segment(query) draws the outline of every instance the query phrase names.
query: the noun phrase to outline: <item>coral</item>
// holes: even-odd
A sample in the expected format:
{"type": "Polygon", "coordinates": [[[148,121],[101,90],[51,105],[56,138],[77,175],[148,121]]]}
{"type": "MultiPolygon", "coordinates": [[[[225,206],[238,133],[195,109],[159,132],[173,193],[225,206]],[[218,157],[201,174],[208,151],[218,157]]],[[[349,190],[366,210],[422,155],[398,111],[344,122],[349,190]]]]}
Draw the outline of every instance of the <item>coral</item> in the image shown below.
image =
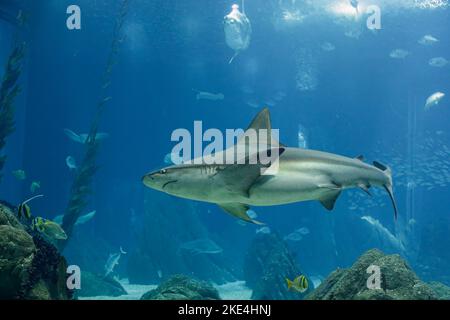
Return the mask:
{"type": "Polygon", "coordinates": [[[294,300],[301,299],[308,292],[302,293],[297,293],[288,291],[286,282],[286,278],[292,280],[302,274],[286,244],[275,232],[270,234],[263,234],[257,235],[251,245],[245,258],[244,273],[246,284],[249,288],[253,289],[252,299],[277,300],[294,300]]]}
{"type": "Polygon", "coordinates": [[[175,275],[163,283],[158,288],[148,292],[141,297],[141,300],[221,300],[218,291],[211,285],[206,282],[192,279],[184,275],[175,275]]]}
{"type": "Polygon", "coordinates": [[[66,269],[67,267],[65,259],[61,257],[55,247],[38,237],[32,237],[20,223],[14,215],[13,211],[5,205],[0,204],[0,299],[70,299],[71,295],[66,286],[66,269]]]}
{"type": "Polygon", "coordinates": [[[307,296],[307,299],[314,300],[424,300],[437,299],[435,292],[425,283],[421,281],[402,258],[398,255],[386,255],[377,249],[373,249],[368,251],[357,260],[350,269],[339,269],[335,271],[313,292],[307,296]],[[381,289],[370,289],[366,286],[369,275],[366,270],[372,265],[380,267],[381,273],[381,289]]]}

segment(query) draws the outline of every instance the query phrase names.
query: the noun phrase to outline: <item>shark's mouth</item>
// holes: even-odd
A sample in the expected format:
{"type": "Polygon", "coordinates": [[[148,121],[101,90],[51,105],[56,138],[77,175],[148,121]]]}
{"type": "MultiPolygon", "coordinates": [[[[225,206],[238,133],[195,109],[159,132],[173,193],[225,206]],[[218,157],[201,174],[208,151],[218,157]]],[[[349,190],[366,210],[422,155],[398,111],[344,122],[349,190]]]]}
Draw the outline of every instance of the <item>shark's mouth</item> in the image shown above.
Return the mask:
{"type": "Polygon", "coordinates": [[[164,184],[163,185],[162,187],[163,189],[168,185],[172,183],[175,183],[179,181],[177,180],[171,180],[173,181],[169,181],[164,184]]]}

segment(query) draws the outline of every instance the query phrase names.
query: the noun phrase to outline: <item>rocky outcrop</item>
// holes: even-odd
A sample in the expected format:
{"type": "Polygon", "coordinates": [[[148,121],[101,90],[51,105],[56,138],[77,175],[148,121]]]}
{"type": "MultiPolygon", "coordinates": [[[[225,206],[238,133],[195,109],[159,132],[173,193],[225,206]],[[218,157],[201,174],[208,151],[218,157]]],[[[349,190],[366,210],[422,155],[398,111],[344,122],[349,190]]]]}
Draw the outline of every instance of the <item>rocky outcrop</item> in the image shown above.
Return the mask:
{"type": "Polygon", "coordinates": [[[335,271],[313,292],[307,296],[307,299],[314,300],[424,300],[437,299],[435,292],[425,283],[421,281],[402,258],[398,255],[386,255],[376,249],[368,251],[357,260],[350,269],[339,269],[335,271]],[[370,266],[376,266],[380,267],[381,275],[381,289],[369,289],[367,285],[367,281],[370,275],[367,270],[370,266]]]}
{"type": "Polygon", "coordinates": [[[428,283],[428,284],[433,291],[434,291],[437,296],[439,300],[450,300],[450,287],[447,286],[439,282],[431,281],[433,282],[428,283]]]}
{"type": "Polygon", "coordinates": [[[53,245],[49,244],[39,237],[33,237],[27,232],[25,228],[16,218],[11,208],[2,203],[0,206],[0,299],[24,299],[41,300],[60,299],[62,300],[71,298],[71,293],[66,286],[66,273],[67,265],[65,259],[61,256],[53,245]]]}
{"type": "Polygon", "coordinates": [[[81,275],[81,289],[77,293],[77,297],[91,297],[100,296],[115,297],[124,295],[128,295],[126,291],[120,283],[114,279],[110,277],[105,277],[98,275],[85,271],[83,271],[81,275]]]}
{"type": "Polygon", "coordinates": [[[141,297],[141,300],[221,300],[218,291],[213,286],[206,282],[193,279],[183,275],[175,275],[163,283],[157,288],[148,292],[141,297]]]}
{"type": "Polygon", "coordinates": [[[244,275],[247,286],[253,290],[252,299],[275,300],[295,300],[302,299],[308,291],[303,294],[289,291],[287,287],[286,278],[292,280],[302,274],[286,244],[276,233],[266,234],[257,235],[251,245],[245,258],[244,271],[244,275]]]}

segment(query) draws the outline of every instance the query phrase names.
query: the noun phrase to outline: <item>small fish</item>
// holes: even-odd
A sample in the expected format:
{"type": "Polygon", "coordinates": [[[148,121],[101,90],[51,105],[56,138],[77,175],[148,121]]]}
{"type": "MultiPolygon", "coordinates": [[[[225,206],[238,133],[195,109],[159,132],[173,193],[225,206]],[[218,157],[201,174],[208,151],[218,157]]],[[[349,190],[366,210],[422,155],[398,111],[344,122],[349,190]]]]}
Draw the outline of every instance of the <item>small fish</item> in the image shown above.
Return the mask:
{"type": "Polygon", "coordinates": [[[302,234],[301,234],[298,232],[294,232],[290,234],[285,237],[284,236],[284,240],[286,240],[296,242],[301,241],[303,238],[302,234]]]}
{"type": "Polygon", "coordinates": [[[84,215],[80,216],[77,220],[75,224],[75,226],[78,226],[86,223],[94,218],[96,214],[96,211],[94,210],[84,215]]]}
{"type": "Polygon", "coordinates": [[[345,34],[346,37],[355,39],[359,39],[361,35],[361,31],[357,30],[356,31],[354,30],[348,30],[350,31],[346,31],[345,34]]]}
{"type": "Polygon", "coordinates": [[[279,101],[283,100],[286,96],[286,93],[281,91],[280,91],[276,93],[273,97],[274,100],[279,101]]]}
{"type": "Polygon", "coordinates": [[[30,220],[32,216],[30,206],[29,208],[28,203],[37,198],[43,197],[43,195],[37,195],[33,197],[28,199],[20,204],[17,208],[17,213],[19,220],[23,215],[26,219],[30,220]]]}
{"type": "Polygon", "coordinates": [[[418,43],[422,45],[432,45],[440,41],[436,38],[430,35],[425,35],[425,36],[418,40],[418,43]]]}
{"type": "Polygon", "coordinates": [[[335,46],[331,43],[330,42],[326,42],[322,44],[321,47],[323,51],[330,52],[335,50],[335,46]]]}
{"type": "Polygon", "coordinates": [[[425,110],[429,110],[432,107],[439,104],[441,100],[445,97],[445,94],[441,92],[436,92],[427,98],[425,105],[425,110]]]}
{"type": "MultiPolygon", "coordinates": [[[[86,144],[88,140],[89,136],[89,134],[78,134],[69,129],[64,129],[64,133],[69,137],[69,139],[75,142],[82,144],[86,144]]],[[[98,142],[102,141],[109,137],[109,134],[105,133],[97,133],[95,139],[98,142]]]]}
{"type": "Polygon", "coordinates": [[[436,57],[429,60],[429,65],[433,67],[437,67],[439,68],[444,67],[449,64],[449,61],[446,59],[442,57],[436,57]]]}
{"type": "Polygon", "coordinates": [[[51,240],[65,240],[67,239],[67,235],[60,225],[50,220],[45,219],[41,217],[38,217],[32,220],[32,229],[37,231],[45,236],[51,240]]]}
{"type": "Polygon", "coordinates": [[[307,291],[309,284],[308,286],[308,281],[306,277],[302,275],[300,276],[299,276],[292,281],[287,278],[286,277],[287,286],[288,290],[300,293],[307,291]]]}
{"type": "Polygon", "coordinates": [[[25,180],[26,178],[26,172],[23,170],[19,169],[19,170],[12,171],[12,173],[16,179],[21,180],[25,180]]]}
{"type": "Polygon", "coordinates": [[[223,93],[213,93],[201,91],[194,89],[192,90],[196,92],[197,92],[196,99],[198,100],[202,100],[217,101],[222,100],[225,98],[223,93]]]}
{"type": "Polygon", "coordinates": [[[269,106],[270,107],[274,107],[276,106],[276,102],[274,100],[270,99],[269,99],[265,101],[265,105],[269,106]]]}
{"type": "Polygon", "coordinates": [[[108,259],[105,265],[105,278],[114,271],[115,266],[119,264],[119,261],[122,255],[127,254],[122,248],[121,246],[120,249],[119,253],[111,254],[108,259]]]}
{"type": "Polygon", "coordinates": [[[260,104],[255,100],[249,100],[245,103],[249,106],[253,108],[259,108],[260,106],[260,104]]]}
{"type": "Polygon", "coordinates": [[[410,52],[402,49],[396,49],[392,51],[389,56],[394,59],[403,59],[410,55],[410,52]]]}
{"type": "Polygon", "coordinates": [[[302,235],[307,235],[311,232],[310,231],[307,227],[301,227],[303,228],[299,228],[299,229],[295,231],[298,233],[302,235]]]}
{"type": "Polygon", "coordinates": [[[30,190],[32,194],[36,193],[41,187],[41,183],[38,181],[33,181],[30,186],[30,190]]]}
{"type": "Polygon", "coordinates": [[[270,234],[271,232],[270,228],[268,227],[262,227],[256,230],[256,234],[270,234]]]}
{"type": "Polygon", "coordinates": [[[77,170],[78,167],[77,166],[75,158],[71,156],[68,156],[66,159],[66,163],[67,167],[71,170],[77,170]]]}
{"type": "Polygon", "coordinates": [[[354,8],[355,8],[357,14],[359,11],[358,7],[359,3],[358,0],[351,0],[349,1],[351,6],[354,8]]]}
{"type": "Polygon", "coordinates": [[[256,219],[258,216],[256,212],[252,210],[248,210],[247,213],[248,216],[252,219],[256,219]]]}
{"type": "Polygon", "coordinates": [[[193,255],[204,254],[219,254],[223,252],[223,249],[216,244],[216,243],[209,239],[197,239],[199,240],[195,240],[187,242],[182,244],[179,248],[180,251],[184,251],[188,253],[193,255]]]}
{"type": "Polygon", "coordinates": [[[158,270],[157,273],[158,276],[161,280],[163,273],[162,275],[162,271],[160,270],[158,270]]]}

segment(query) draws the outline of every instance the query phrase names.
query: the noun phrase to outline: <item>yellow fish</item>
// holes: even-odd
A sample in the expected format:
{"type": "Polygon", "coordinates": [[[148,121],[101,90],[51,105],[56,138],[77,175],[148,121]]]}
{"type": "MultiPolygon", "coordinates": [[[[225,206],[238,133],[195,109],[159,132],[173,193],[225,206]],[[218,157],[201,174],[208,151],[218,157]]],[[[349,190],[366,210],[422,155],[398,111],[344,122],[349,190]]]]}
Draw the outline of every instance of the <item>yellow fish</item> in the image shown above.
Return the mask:
{"type": "Polygon", "coordinates": [[[68,238],[67,235],[60,225],[50,220],[45,219],[41,217],[38,217],[32,220],[32,229],[37,231],[41,233],[47,237],[51,240],[65,240],[68,238]]]}
{"type": "Polygon", "coordinates": [[[292,281],[287,278],[286,279],[288,290],[300,293],[307,291],[308,287],[308,281],[306,277],[302,275],[300,276],[299,276],[292,281]]]}
{"type": "Polygon", "coordinates": [[[31,210],[28,204],[31,201],[37,198],[42,197],[44,196],[42,195],[37,195],[23,202],[18,206],[17,213],[19,220],[23,215],[26,219],[30,220],[32,216],[31,214],[31,210]]]}
{"type": "Polygon", "coordinates": [[[21,180],[25,180],[26,178],[26,172],[24,170],[20,170],[21,169],[13,171],[12,172],[12,173],[16,179],[21,180]]]}

